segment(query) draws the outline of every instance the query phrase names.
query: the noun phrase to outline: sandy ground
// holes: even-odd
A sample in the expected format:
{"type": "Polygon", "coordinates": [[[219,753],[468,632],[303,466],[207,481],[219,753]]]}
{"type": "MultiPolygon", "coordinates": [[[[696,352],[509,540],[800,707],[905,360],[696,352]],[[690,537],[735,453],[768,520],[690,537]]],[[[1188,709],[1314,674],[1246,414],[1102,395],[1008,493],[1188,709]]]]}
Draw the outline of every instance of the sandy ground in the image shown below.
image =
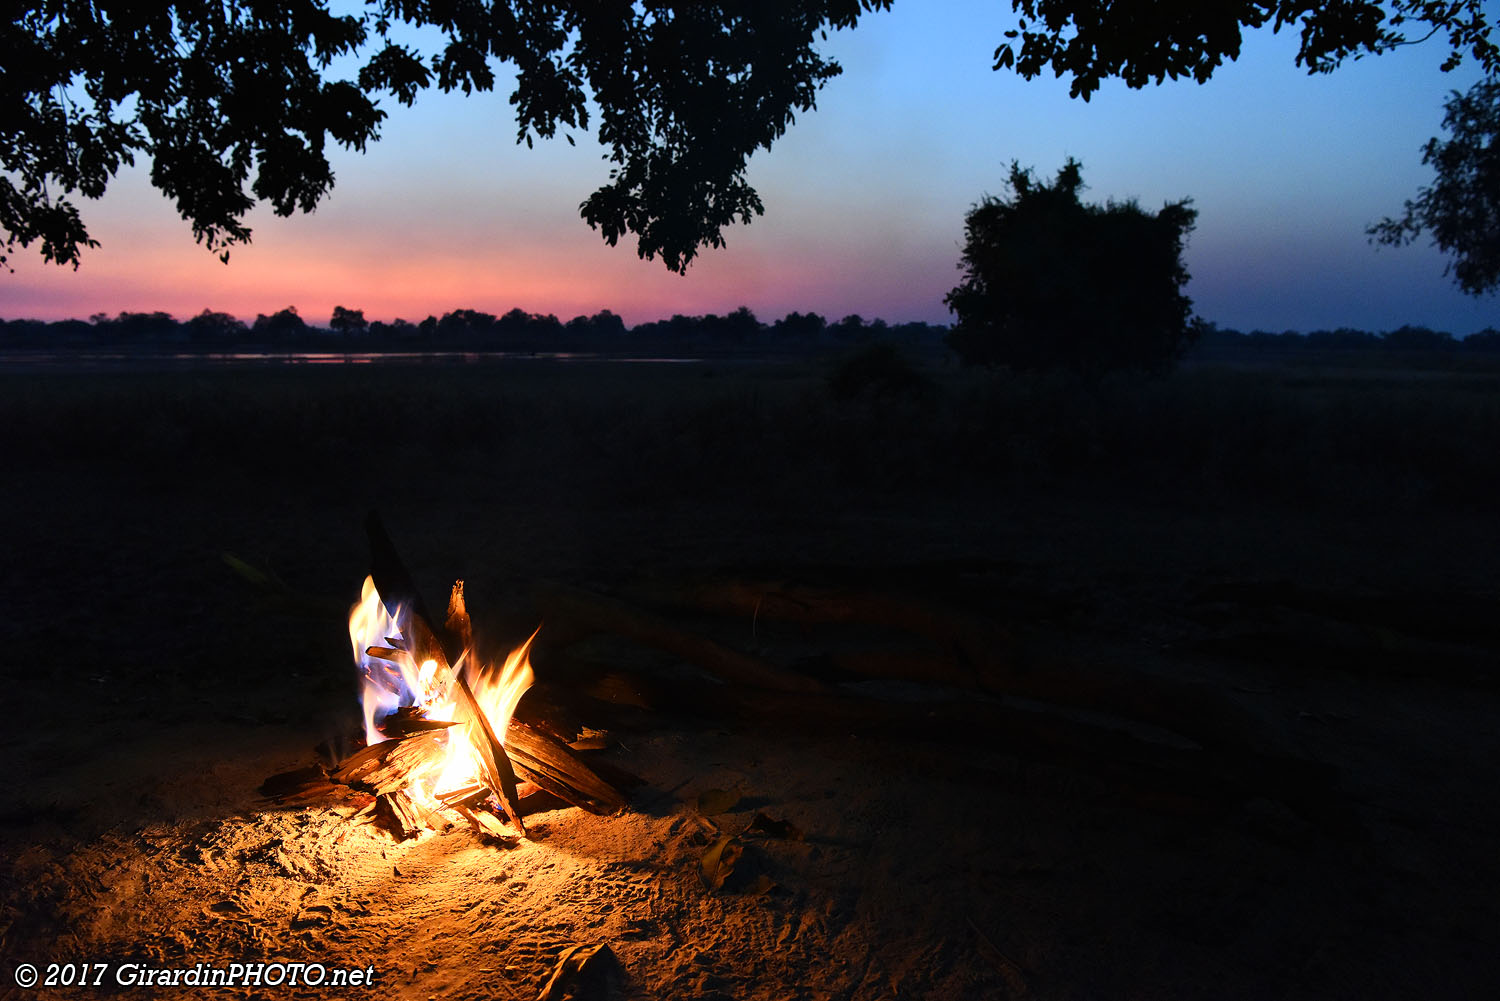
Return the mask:
{"type": "MultiPolygon", "coordinates": [[[[1077,607],[1066,617],[1028,625],[1051,639],[1208,681],[1340,775],[1340,799],[1360,822],[1357,837],[1333,834],[1264,798],[1214,812],[1149,807],[1090,774],[999,751],[978,732],[948,741],[810,727],[796,733],[656,714],[618,724],[604,759],[644,779],[624,815],[603,819],[570,808],[532,816],[533,840],[501,848],[463,829],[399,843],[378,828],[349,822],[360,803],[343,794],[277,804],[258,792],[267,776],[313,763],[314,744],[354,724],[353,673],[340,621],[262,609],[218,559],[224,549],[273,566],[297,588],[334,606],[352,601],[365,566],[360,522],[367,502],[325,486],[265,492],[153,473],[132,481],[63,464],[6,495],[4,664],[11,712],[1,743],[9,781],[0,821],[0,992],[4,996],[537,998],[566,948],[606,943],[619,962],[616,984],[581,997],[731,999],[1482,998],[1499,989],[1500,867],[1492,848],[1500,810],[1500,710],[1493,683],[1445,679],[1423,655],[1494,666],[1496,652],[1482,643],[1418,646],[1406,673],[1292,669],[1276,654],[1239,658],[1170,652],[1227,630],[1205,624],[1194,595],[1221,580],[1287,581],[1364,594],[1427,592],[1493,598],[1498,533],[1490,518],[1453,516],[1422,523],[1091,501],[1039,504],[939,499],[771,510],[753,499],[620,505],[526,487],[514,496],[384,497],[385,520],[429,596],[463,575],[474,615],[497,635],[525,634],[537,579],[601,586],[750,565],[800,571],[985,560],[1013,593],[1067,594],[1077,607]],[[115,983],[142,970],[261,961],[374,970],[375,986],[143,987],[115,983]],[[745,855],[722,890],[704,887],[699,863],[720,833],[739,834],[760,814],[796,825],[802,839],[742,837],[745,855]],[[108,963],[101,986],[15,987],[20,964],[108,963]],[[728,811],[705,818],[694,805],[711,788],[739,795],[728,811]]],[[[773,625],[756,642],[809,642],[773,625]]]]}

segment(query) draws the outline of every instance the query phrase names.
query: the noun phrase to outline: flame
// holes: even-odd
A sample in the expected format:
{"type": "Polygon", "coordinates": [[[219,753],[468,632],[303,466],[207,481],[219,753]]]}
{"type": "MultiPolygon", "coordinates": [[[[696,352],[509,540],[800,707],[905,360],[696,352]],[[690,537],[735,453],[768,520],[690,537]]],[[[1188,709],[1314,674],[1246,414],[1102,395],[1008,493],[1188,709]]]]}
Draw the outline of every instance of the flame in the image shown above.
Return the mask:
{"type": "MultiPolygon", "coordinates": [[[[371,577],[364,578],[360,601],[350,610],[349,627],[353,656],[361,677],[361,699],[366,743],[371,745],[387,739],[380,726],[391,715],[404,708],[427,720],[451,721],[464,719],[450,690],[461,673],[469,680],[475,698],[502,744],[514,708],[535,680],[528,655],[537,632],[509,654],[500,668],[481,669],[473,662],[473,650],[465,650],[453,668],[443,672],[436,660],[415,661],[408,648],[409,610],[399,606],[392,611],[384,605],[371,577]]],[[[469,725],[449,727],[439,739],[444,751],[412,777],[407,791],[414,801],[428,809],[440,808],[439,794],[484,782],[474,743],[478,724],[470,720],[469,725]]]]}

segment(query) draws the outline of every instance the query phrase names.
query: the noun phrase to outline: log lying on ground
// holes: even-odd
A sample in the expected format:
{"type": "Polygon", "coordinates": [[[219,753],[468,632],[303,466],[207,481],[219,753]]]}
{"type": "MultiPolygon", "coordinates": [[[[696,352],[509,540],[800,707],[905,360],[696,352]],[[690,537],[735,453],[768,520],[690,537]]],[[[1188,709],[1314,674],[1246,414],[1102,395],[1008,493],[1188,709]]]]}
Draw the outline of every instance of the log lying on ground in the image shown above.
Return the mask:
{"type": "Polygon", "coordinates": [[[552,584],[543,589],[539,601],[545,617],[565,619],[573,624],[617,634],[665,651],[712,672],[727,681],[768,689],[793,692],[825,692],[829,687],[817,680],[721,645],[706,637],[682,630],[665,620],[617,599],[575,588],[552,584]]]}
{"type": "Polygon", "coordinates": [[[709,612],[809,624],[865,623],[882,625],[928,637],[939,646],[954,653],[961,666],[966,662],[1011,656],[1017,641],[1009,628],[950,607],[911,596],[872,590],[836,590],[775,581],[715,580],[676,590],[657,583],[644,592],[681,606],[693,607],[709,612]]]}
{"type": "Polygon", "coordinates": [[[512,719],[506,735],[506,747],[517,770],[523,778],[558,798],[596,814],[613,815],[625,807],[624,797],[617,788],[599,776],[577,753],[554,737],[521,721],[512,719]]]}
{"type": "MultiPolygon", "coordinates": [[[[678,596],[693,607],[809,623],[862,623],[899,627],[928,637],[943,652],[941,657],[890,658],[872,655],[868,661],[845,652],[841,665],[849,669],[874,668],[869,676],[926,683],[937,681],[1001,696],[1024,698],[1115,715],[1175,732],[1208,748],[1288,755],[1259,720],[1209,685],[1164,678],[1115,664],[1103,666],[1023,651],[1012,633],[972,614],[900,596],[870,592],[845,595],[801,586],[778,590],[778,586],[729,581],[701,586],[678,596]]],[[[572,589],[545,590],[543,601],[556,617],[575,616],[601,629],[671,652],[733,683],[784,691],[831,692],[828,685],[724,647],[621,600],[572,589]],[[754,671],[739,669],[747,659],[756,665],[754,671]]]]}
{"type": "MultiPolygon", "coordinates": [[[[1103,772],[1119,779],[1144,772],[1204,794],[1222,785],[1231,799],[1260,794],[1283,802],[1309,818],[1339,829],[1349,825],[1337,802],[1336,772],[1277,739],[1266,725],[1211,686],[1155,676],[1121,665],[1087,663],[1054,655],[1022,656],[1007,635],[960,611],[939,612],[925,605],[903,615],[895,598],[845,602],[825,594],[798,592],[795,603],[770,606],[795,609],[810,622],[825,613],[842,622],[863,621],[866,615],[880,615],[884,626],[898,620],[946,638],[944,646],[964,663],[944,678],[995,696],[1026,699],[1144,724],[1197,743],[1201,751],[1141,740],[1119,729],[1095,726],[1051,712],[1033,712],[985,700],[938,704],[878,702],[837,695],[827,684],[811,691],[784,684],[772,688],[719,669],[727,649],[619,600],[572,591],[566,602],[553,602],[553,614],[580,613],[596,626],[691,659],[704,650],[708,654],[697,662],[732,683],[724,686],[676,684],[666,697],[682,713],[705,712],[714,703],[726,704],[746,721],[798,719],[803,727],[860,726],[872,732],[906,732],[916,724],[938,732],[964,724],[1010,750],[1103,772]]],[[[906,672],[898,659],[876,657],[880,677],[932,683],[932,661],[913,657],[906,672]]],[[[748,602],[747,591],[725,591],[740,603],[748,602]]],[[[859,659],[845,656],[843,666],[858,667],[859,659]]]]}
{"type": "Polygon", "coordinates": [[[1016,706],[984,698],[950,698],[928,701],[886,701],[846,694],[792,694],[747,687],[655,678],[572,657],[565,663],[581,694],[622,711],[625,718],[644,712],[691,718],[708,725],[731,723],[777,733],[818,733],[933,740],[978,749],[999,749],[1023,759],[1064,766],[1099,775],[1134,793],[1166,792],[1212,805],[1262,797],[1283,803],[1312,823],[1340,835],[1354,833],[1356,822],[1341,800],[1333,767],[1301,757],[1178,746],[1140,737],[1121,728],[1072,718],[1053,711],[1016,706]]]}

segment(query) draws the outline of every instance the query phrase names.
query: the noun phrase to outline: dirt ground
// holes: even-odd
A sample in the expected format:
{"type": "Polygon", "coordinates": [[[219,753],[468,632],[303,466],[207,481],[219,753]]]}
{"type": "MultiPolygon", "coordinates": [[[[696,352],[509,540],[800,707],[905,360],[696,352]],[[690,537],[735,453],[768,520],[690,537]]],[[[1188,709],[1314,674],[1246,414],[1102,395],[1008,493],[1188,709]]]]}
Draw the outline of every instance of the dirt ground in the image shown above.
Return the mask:
{"type": "MultiPolygon", "coordinates": [[[[1499,989],[1500,869],[1493,838],[1500,817],[1500,719],[1490,624],[1437,640],[1406,622],[1361,623],[1287,603],[1251,605],[1229,584],[1354,596],[1458,596],[1482,611],[1496,600],[1500,526],[1489,512],[1344,516],[1225,502],[1196,506],[1147,497],[821,492],[813,504],[784,503],[792,488],[701,497],[578,491],[576,480],[515,481],[509,472],[374,490],[275,466],[274,451],[196,470],[156,461],[139,466],[26,450],[4,498],[3,661],[12,719],[0,741],[10,782],[0,815],[0,994],[7,996],[537,998],[567,947],[608,944],[621,971],[608,990],[584,988],[581,997],[729,999],[1484,998],[1499,989]],[[461,576],[478,622],[499,642],[534,626],[536,582],[551,579],[602,589],[744,569],[811,578],[829,570],[921,591],[902,566],[950,575],[944,594],[973,584],[970,606],[1080,655],[1201,680],[1314,760],[1334,766],[1355,831],[1330,831],[1267,796],[1205,811],[1128,796],[1093,773],[1015,753],[983,734],[732,725],[676,711],[599,718],[615,740],[602,758],[644,780],[623,816],[595,817],[571,808],[532,815],[532,838],[506,848],[461,830],[399,842],[375,826],[350,822],[360,803],[348,793],[278,804],[259,792],[267,776],[313,763],[313,746],[356,725],[354,677],[338,608],[353,602],[367,565],[361,522],[377,505],[431,602],[461,576]],[[149,971],[264,961],[374,970],[374,987],[120,985],[149,971]],[[801,839],[742,837],[746,853],[722,890],[704,887],[700,860],[721,834],[739,834],[759,814],[796,825],[801,839]],[[222,551],[271,567],[310,600],[293,613],[262,601],[222,564],[222,551]],[[108,964],[99,986],[16,987],[22,965],[108,964]],[[696,797],[717,788],[738,797],[727,811],[704,817],[696,797]],[[1061,597],[1062,612],[1028,610],[1015,594],[1061,597]]],[[[767,653],[818,646],[790,624],[734,623],[726,640],[767,653]]]]}

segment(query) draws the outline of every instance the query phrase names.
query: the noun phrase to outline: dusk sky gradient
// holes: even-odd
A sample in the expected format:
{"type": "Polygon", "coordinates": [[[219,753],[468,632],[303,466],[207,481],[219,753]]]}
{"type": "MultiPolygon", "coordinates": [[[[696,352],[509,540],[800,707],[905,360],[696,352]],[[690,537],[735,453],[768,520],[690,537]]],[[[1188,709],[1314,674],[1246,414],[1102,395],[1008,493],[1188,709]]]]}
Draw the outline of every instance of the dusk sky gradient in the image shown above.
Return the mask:
{"type": "Polygon", "coordinates": [[[264,209],[253,213],[254,243],[234,250],[227,266],[193,242],[189,226],[148,182],[144,164],[121,173],[103,201],[83,204],[84,218],[103,247],[85,253],[79,271],[43,264],[34,248],[12,255],[15,274],[0,277],[0,317],[54,319],[160,308],[185,319],[207,307],[248,318],[294,304],[308,321],[325,325],[334,304],[363,309],[368,319],[421,318],[459,308],[578,315],[611,308],[632,324],[680,313],[727,312],[746,304],[765,322],[793,311],[951,323],[942,297],[957,281],[964,211],[984,193],[1001,194],[1012,158],[1050,178],[1069,155],[1083,162],[1086,200],[1135,199],[1148,208],[1189,196],[1200,214],[1186,254],[1196,312],[1221,326],[1278,330],[1348,326],[1384,331],[1411,322],[1463,334],[1500,324],[1500,297],[1465,297],[1444,274],[1445,258],[1422,241],[1409,248],[1371,247],[1364,230],[1432,180],[1419,148],[1440,130],[1443,100],[1478,79],[1478,69],[1437,70],[1447,50],[1439,39],[1311,77],[1294,66],[1295,33],[1248,32],[1242,56],[1203,86],[1184,80],[1136,91],[1111,80],[1088,103],[1067,98],[1067,82],[991,71],[993,50],[1015,18],[1004,2],[898,2],[891,13],[866,15],[856,29],[831,35],[825,47],[845,68],[773,149],[752,159],[750,177],[766,204],[765,216],[727,231],[727,248],[703,251],[684,278],[637,258],[633,238],[612,249],[578,217],[578,204],[606,178],[608,167],[590,136],[517,147],[507,88],[470,98],[429,92],[408,110],[387,99],[383,138],[365,154],[335,153],[336,188],[315,214],[281,219],[264,209]]]}

